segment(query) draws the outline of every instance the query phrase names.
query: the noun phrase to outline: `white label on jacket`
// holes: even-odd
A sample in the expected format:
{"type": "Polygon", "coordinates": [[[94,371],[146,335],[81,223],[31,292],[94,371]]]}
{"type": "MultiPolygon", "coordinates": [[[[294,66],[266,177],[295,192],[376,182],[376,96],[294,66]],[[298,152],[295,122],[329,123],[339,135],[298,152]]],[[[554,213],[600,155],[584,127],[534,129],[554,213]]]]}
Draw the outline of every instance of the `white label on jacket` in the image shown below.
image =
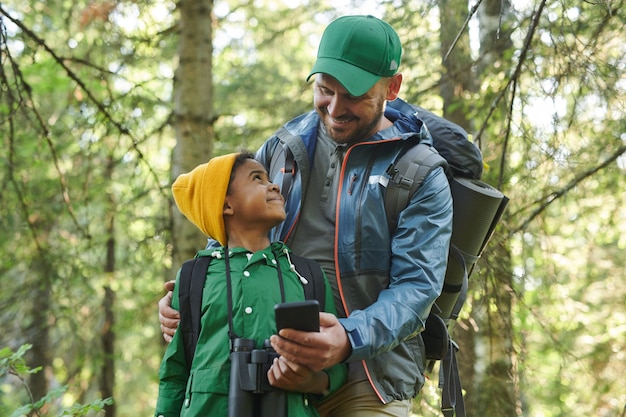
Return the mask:
{"type": "Polygon", "coordinates": [[[384,187],[387,187],[389,180],[389,178],[385,176],[379,175],[374,175],[369,177],[369,181],[368,181],[370,185],[378,183],[384,187]]]}

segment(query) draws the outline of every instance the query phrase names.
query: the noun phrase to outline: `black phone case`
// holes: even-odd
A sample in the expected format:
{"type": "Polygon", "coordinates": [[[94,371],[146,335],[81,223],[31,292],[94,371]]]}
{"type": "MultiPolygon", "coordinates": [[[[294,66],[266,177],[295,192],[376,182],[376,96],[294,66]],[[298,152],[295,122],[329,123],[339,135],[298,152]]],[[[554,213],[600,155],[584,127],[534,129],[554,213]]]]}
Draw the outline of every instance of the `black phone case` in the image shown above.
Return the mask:
{"type": "Polygon", "coordinates": [[[319,332],[320,327],[319,322],[319,304],[317,300],[306,300],[306,301],[283,303],[275,305],[274,309],[275,313],[276,325],[278,331],[284,328],[290,328],[303,331],[312,332],[319,332]]]}

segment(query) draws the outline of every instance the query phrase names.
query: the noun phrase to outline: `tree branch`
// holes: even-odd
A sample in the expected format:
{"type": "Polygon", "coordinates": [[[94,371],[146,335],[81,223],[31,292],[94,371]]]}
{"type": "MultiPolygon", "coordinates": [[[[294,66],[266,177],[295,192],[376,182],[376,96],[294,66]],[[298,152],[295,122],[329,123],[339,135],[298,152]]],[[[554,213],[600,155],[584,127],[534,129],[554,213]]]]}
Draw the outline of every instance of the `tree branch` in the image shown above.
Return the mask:
{"type": "MultiPolygon", "coordinates": [[[[520,56],[513,74],[505,86],[492,103],[490,107],[489,112],[476,136],[476,142],[480,143],[481,137],[486,128],[491,117],[497,108],[500,101],[511,87],[513,85],[517,83],[522,71],[522,68],[526,60],[526,57],[530,49],[532,39],[539,25],[540,18],[543,10],[546,4],[546,0],[542,0],[537,11],[534,14],[532,22],[521,50],[520,56]]],[[[511,95],[511,102],[514,102],[515,95],[511,95]]],[[[511,118],[511,111],[507,117],[511,118]]],[[[515,93],[515,88],[512,93],[515,93]]],[[[510,123],[508,128],[510,128],[510,123]]]]}
{"type": "Polygon", "coordinates": [[[450,46],[443,59],[443,62],[447,61],[448,58],[455,46],[458,41],[463,34],[469,23],[472,17],[476,12],[478,8],[482,2],[482,0],[478,0],[474,5],[470,11],[465,21],[462,26],[459,30],[454,40],[450,46]]]}
{"type": "MultiPolygon", "coordinates": [[[[53,59],[66,73],[70,79],[77,83],[80,88],[84,91],[89,99],[97,108],[115,127],[120,133],[131,139],[132,147],[140,159],[146,164],[149,171],[156,183],[159,184],[160,180],[157,174],[151,166],[147,162],[142,151],[139,148],[137,139],[132,134],[129,129],[115,119],[104,104],[99,100],[95,96],[78,75],[75,74],[65,63],[65,59],[57,55],[54,50],[48,46],[44,40],[39,37],[19,20],[12,17],[0,4],[0,14],[4,16],[12,22],[24,32],[27,36],[33,40],[49,54],[53,59]]],[[[45,130],[45,136],[51,149],[53,149],[48,129],[38,113],[33,109],[36,113],[39,120],[45,130]]],[[[55,158],[55,164],[60,175],[64,176],[60,170],[55,158]]],[[[64,197],[67,190],[64,187],[64,197]]],[[[28,85],[23,79],[24,85],[28,85]]]]}
{"type": "Polygon", "coordinates": [[[526,229],[531,222],[544,211],[552,203],[572,189],[580,183],[613,163],[621,156],[626,154],[626,146],[622,146],[607,159],[600,164],[588,170],[583,172],[578,175],[562,188],[554,191],[531,204],[531,205],[540,204],[521,225],[509,232],[509,236],[510,236],[526,229]]]}

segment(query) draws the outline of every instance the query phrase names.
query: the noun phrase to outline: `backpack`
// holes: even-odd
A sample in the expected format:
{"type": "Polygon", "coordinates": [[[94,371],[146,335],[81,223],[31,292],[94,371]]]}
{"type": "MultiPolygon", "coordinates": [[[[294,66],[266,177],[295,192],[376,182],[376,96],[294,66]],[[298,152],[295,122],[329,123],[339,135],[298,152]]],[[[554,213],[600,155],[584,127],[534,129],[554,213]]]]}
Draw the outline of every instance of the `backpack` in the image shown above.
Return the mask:
{"type": "MultiPolygon", "coordinates": [[[[179,276],[179,299],[180,329],[183,339],[187,369],[190,369],[195,352],[201,327],[201,313],[202,295],[211,256],[201,256],[183,262],[179,276]]],[[[325,307],[325,281],[321,266],[315,261],[292,254],[289,254],[291,261],[298,273],[307,279],[307,284],[300,280],[303,286],[304,293],[307,300],[314,299],[318,301],[321,309],[325,307]]]]}
{"type": "Polygon", "coordinates": [[[469,278],[475,264],[489,240],[509,200],[500,191],[479,180],[482,173],[482,157],[479,150],[468,140],[466,132],[459,126],[422,108],[401,101],[393,107],[405,113],[411,111],[427,125],[433,139],[433,145],[419,143],[404,151],[386,171],[391,179],[385,195],[385,211],[389,227],[392,231],[399,214],[407,205],[410,199],[430,172],[440,166],[446,171],[453,199],[453,223],[448,262],[443,288],[427,319],[421,336],[424,342],[427,370],[431,371],[436,361],[441,361],[439,371],[439,386],[442,390],[441,409],[444,417],[466,417],[456,355],[459,348],[450,336],[448,329],[453,320],[457,319],[466,298],[469,278]]]}

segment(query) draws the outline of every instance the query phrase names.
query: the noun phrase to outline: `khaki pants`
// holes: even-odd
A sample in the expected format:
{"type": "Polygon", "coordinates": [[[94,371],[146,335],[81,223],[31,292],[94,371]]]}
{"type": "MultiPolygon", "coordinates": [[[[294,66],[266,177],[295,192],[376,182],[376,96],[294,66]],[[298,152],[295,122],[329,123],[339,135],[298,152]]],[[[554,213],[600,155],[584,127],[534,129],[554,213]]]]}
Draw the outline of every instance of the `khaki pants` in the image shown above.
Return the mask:
{"type": "Polygon", "coordinates": [[[409,417],[411,409],[411,400],[397,400],[383,405],[375,394],[368,381],[366,380],[349,381],[342,387],[327,399],[317,405],[317,409],[321,417],[380,417],[384,416],[395,417],[409,417]]]}

